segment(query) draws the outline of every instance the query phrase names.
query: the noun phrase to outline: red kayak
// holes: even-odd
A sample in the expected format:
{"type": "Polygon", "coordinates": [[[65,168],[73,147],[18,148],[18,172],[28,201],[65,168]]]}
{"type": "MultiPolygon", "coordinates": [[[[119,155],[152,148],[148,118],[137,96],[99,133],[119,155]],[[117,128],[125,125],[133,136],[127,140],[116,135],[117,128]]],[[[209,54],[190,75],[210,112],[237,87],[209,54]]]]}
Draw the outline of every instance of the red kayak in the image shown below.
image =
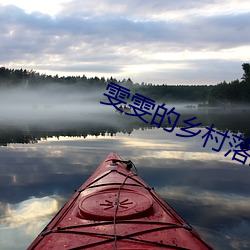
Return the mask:
{"type": "Polygon", "coordinates": [[[93,174],[76,192],[32,243],[28,249],[106,249],[121,249],[125,250],[140,249],[190,249],[194,250],[199,249],[212,249],[188,223],[182,218],[149,186],[132,170],[134,166],[131,161],[125,161],[115,153],[110,153],[93,174]]]}

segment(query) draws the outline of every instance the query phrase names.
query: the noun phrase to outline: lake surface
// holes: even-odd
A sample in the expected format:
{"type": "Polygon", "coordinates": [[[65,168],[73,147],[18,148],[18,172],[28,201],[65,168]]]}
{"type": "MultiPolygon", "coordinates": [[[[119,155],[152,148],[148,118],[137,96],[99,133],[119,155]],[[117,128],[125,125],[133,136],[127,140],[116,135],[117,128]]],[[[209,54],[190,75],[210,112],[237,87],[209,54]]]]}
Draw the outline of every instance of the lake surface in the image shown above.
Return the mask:
{"type": "MultiPolygon", "coordinates": [[[[115,151],[125,160],[131,159],[136,166],[141,177],[151,186],[184,218],[203,236],[208,243],[216,249],[250,249],[250,158],[244,164],[232,159],[233,152],[226,157],[223,155],[231,148],[227,142],[219,153],[211,150],[220,146],[213,140],[208,140],[207,147],[203,147],[204,139],[200,138],[208,131],[205,126],[215,125],[215,129],[222,132],[228,129],[230,137],[234,133],[243,134],[246,139],[250,138],[250,131],[249,110],[197,110],[177,109],[182,116],[182,121],[196,116],[198,121],[202,122],[201,126],[191,129],[195,132],[201,131],[199,135],[187,138],[175,136],[181,132],[182,123],[178,123],[173,132],[167,132],[162,129],[145,123],[137,117],[132,117],[115,113],[111,107],[106,107],[110,112],[105,113],[85,111],[82,113],[64,110],[61,117],[54,115],[54,111],[45,113],[41,107],[33,107],[29,111],[42,114],[36,117],[6,116],[0,120],[0,235],[1,249],[25,249],[79,186],[87,179],[100,163],[111,151],[115,151]]],[[[162,125],[171,129],[166,123],[162,125]]],[[[48,105],[45,109],[51,109],[48,105]]]]}

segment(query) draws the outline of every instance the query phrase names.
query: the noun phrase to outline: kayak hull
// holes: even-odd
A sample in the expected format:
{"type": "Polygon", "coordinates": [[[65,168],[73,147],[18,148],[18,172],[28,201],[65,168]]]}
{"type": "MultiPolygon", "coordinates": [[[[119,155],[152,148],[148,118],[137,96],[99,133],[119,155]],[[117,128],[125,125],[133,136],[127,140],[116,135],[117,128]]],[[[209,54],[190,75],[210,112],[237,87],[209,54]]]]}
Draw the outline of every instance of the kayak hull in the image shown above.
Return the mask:
{"type": "Polygon", "coordinates": [[[212,249],[189,224],[174,211],[172,207],[168,204],[145,182],[130,168],[134,165],[129,161],[125,161],[115,153],[110,153],[91,176],[76,192],[32,243],[28,249],[107,249],[198,249],[212,249]]]}

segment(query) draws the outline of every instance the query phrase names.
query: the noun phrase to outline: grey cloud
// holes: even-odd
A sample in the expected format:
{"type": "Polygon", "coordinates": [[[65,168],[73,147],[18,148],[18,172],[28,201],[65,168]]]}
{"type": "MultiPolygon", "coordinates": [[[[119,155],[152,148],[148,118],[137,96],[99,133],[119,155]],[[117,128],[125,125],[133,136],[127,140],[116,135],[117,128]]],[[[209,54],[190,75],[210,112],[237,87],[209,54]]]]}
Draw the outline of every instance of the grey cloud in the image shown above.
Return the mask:
{"type": "Polygon", "coordinates": [[[189,1],[183,0],[174,1],[168,0],[164,1],[160,0],[150,1],[152,0],[143,0],[145,1],[137,0],[128,0],[125,2],[119,2],[112,0],[106,0],[101,2],[97,0],[85,1],[75,0],[69,2],[65,4],[65,9],[61,12],[65,15],[72,15],[99,16],[107,15],[108,14],[116,17],[119,16],[147,17],[149,17],[153,14],[159,14],[166,13],[170,11],[181,11],[191,9],[197,9],[202,6],[209,4],[211,4],[219,1],[212,1],[206,0],[202,1],[194,0],[189,1]]]}
{"type": "MultiPolygon", "coordinates": [[[[99,72],[105,73],[114,72],[118,72],[120,71],[120,67],[115,65],[94,64],[84,65],[80,65],[76,63],[77,64],[63,66],[57,65],[53,66],[53,64],[50,68],[51,70],[65,72],[90,72],[94,72],[101,73],[99,72]]],[[[46,69],[46,67],[40,66],[40,69],[46,69]]]]}
{"type": "MultiPolygon", "coordinates": [[[[162,84],[209,84],[207,85],[214,84],[225,81],[229,82],[236,79],[240,79],[242,75],[242,70],[241,65],[244,61],[235,61],[223,60],[208,59],[204,60],[187,60],[184,62],[187,66],[184,68],[180,66],[179,68],[169,69],[155,70],[144,72],[141,81],[145,81],[149,83],[162,84]]],[[[173,63],[176,65],[183,63],[183,61],[170,61],[168,62],[173,63]]]]}
{"type": "MultiPolygon", "coordinates": [[[[39,13],[35,13],[27,14],[23,12],[18,8],[9,6],[2,8],[1,13],[3,13],[2,19],[6,20],[1,25],[1,30],[6,31],[13,29],[18,33],[13,35],[25,35],[24,40],[29,45],[38,44],[40,40],[40,45],[53,45],[53,40],[54,36],[62,36],[63,39],[67,38],[70,44],[75,42],[75,35],[78,42],[81,40],[91,43],[106,41],[111,45],[124,42],[131,42],[138,41],[146,43],[160,41],[167,43],[175,43],[182,47],[187,47],[191,48],[196,46],[200,47],[215,46],[224,47],[222,46],[230,47],[248,44],[250,38],[249,31],[250,13],[238,15],[232,15],[212,17],[197,17],[186,23],[178,21],[174,22],[159,21],[136,21],[127,17],[126,18],[109,16],[93,18],[69,17],[59,16],[54,19],[47,15],[43,15],[39,13]]],[[[20,36],[18,42],[16,45],[20,44],[20,36]]]]}
{"type": "Polygon", "coordinates": [[[250,29],[248,24],[250,21],[250,12],[242,14],[234,15],[226,15],[207,17],[200,18],[196,18],[192,21],[191,25],[183,26],[183,28],[187,34],[187,39],[189,43],[193,42],[194,44],[199,43],[203,43],[203,48],[206,44],[209,46],[220,48],[232,47],[244,45],[248,45],[250,38],[250,29]]]}
{"type": "MultiPolygon", "coordinates": [[[[179,8],[197,8],[201,5],[200,1],[178,1],[178,3],[159,1],[146,1],[142,6],[140,1],[129,1],[126,5],[118,3],[114,5],[114,10],[110,7],[113,2],[109,0],[97,6],[97,10],[106,10],[95,15],[90,12],[96,2],[87,2],[88,6],[79,1],[69,3],[83,15],[70,15],[71,11],[70,5],[65,5],[66,12],[62,12],[54,17],[37,12],[29,14],[23,10],[14,6],[0,6],[0,42],[1,64],[6,64],[19,61],[32,62],[37,65],[36,69],[51,69],[65,71],[110,72],[121,73],[124,66],[128,65],[154,63],[160,64],[162,62],[142,57],[145,52],[149,53],[171,52],[187,50],[196,51],[203,49],[212,50],[231,48],[249,44],[250,36],[249,24],[250,20],[250,13],[234,15],[196,16],[187,21],[179,20],[165,20],[147,19],[147,15],[156,14],[160,8],[162,12],[179,8]],[[133,13],[145,13],[145,19],[137,19],[133,13]],[[53,56],[59,56],[58,61],[53,61],[53,56]],[[112,15],[112,11],[116,11],[116,15],[112,15]],[[106,5],[110,5],[107,12],[106,5]],[[85,66],[86,62],[90,65],[85,66]]],[[[191,71],[190,68],[167,71],[153,72],[144,72],[141,81],[156,82],[152,79],[176,79],[176,74],[185,82],[201,80],[200,72],[207,72],[211,81],[215,83],[224,80],[226,72],[217,68],[211,68],[213,77],[208,69],[209,59],[202,61],[180,61],[190,65],[198,71],[191,71]]],[[[232,63],[221,61],[226,64],[225,69],[229,68],[232,63]]],[[[236,72],[230,71],[226,75],[232,77],[236,72]]],[[[211,2],[206,0],[203,6],[211,2]]],[[[136,76],[138,80],[138,75],[131,75],[132,78],[136,76]]],[[[237,64],[242,62],[232,62],[237,64]]],[[[203,81],[207,81],[207,76],[203,81]]],[[[233,80],[234,78],[225,80],[233,80]]]]}

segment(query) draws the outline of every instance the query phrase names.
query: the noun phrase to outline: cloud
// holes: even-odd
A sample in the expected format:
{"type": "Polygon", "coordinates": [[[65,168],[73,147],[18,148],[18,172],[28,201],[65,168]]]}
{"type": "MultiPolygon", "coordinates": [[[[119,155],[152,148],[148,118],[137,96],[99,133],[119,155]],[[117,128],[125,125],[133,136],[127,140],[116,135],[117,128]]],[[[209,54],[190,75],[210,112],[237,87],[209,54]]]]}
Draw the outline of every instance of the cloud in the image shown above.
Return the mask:
{"type": "Polygon", "coordinates": [[[149,42],[164,42],[165,44],[172,43],[178,44],[182,47],[195,49],[198,44],[208,47],[209,45],[218,44],[230,46],[230,44],[239,46],[248,44],[250,34],[246,33],[244,37],[238,36],[249,29],[248,24],[250,20],[250,13],[234,15],[225,15],[213,17],[196,17],[186,23],[178,20],[169,22],[166,20],[135,20],[128,17],[109,16],[102,16],[85,18],[78,16],[62,16],[58,15],[56,18],[37,12],[29,14],[14,6],[7,6],[2,8],[2,28],[13,42],[12,35],[15,38],[26,37],[30,38],[27,47],[33,43],[44,47],[44,49],[49,45],[53,45],[61,48],[66,46],[73,47],[75,42],[79,46],[80,42],[90,44],[94,41],[94,45],[107,42],[111,45],[130,44],[141,42],[146,44],[149,42]],[[64,44],[65,39],[69,42],[64,44]]]}
{"type": "MultiPolygon", "coordinates": [[[[51,217],[51,215],[55,214],[58,210],[59,209],[57,200],[53,197],[44,197],[42,198],[32,198],[28,200],[26,200],[18,204],[12,205],[8,204],[7,208],[5,211],[6,216],[1,219],[0,222],[8,224],[11,227],[19,227],[24,224],[34,224],[34,220],[40,221],[42,218],[51,217]]],[[[32,233],[32,229],[31,231],[28,233],[32,233]]]]}
{"type": "Polygon", "coordinates": [[[0,63],[5,66],[30,68],[44,72],[83,74],[87,73],[93,76],[114,76],[120,79],[130,77],[138,81],[158,83],[174,83],[178,82],[190,83],[194,81],[198,83],[214,83],[226,80],[233,80],[241,77],[240,66],[242,62],[250,59],[247,55],[242,59],[240,48],[249,47],[250,33],[249,27],[250,13],[243,9],[247,3],[243,0],[243,8],[237,7],[233,12],[234,1],[195,1],[180,1],[176,2],[154,1],[135,1],[130,0],[125,3],[117,2],[112,0],[100,1],[75,1],[65,2],[64,8],[54,16],[36,11],[30,13],[18,7],[9,5],[0,6],[0,37],[1,41],[0,50],[1,55],[0,63]],[[232,63],[229,58],[227,49],[235,50],[233,62],[240,67],[231,71],[232,63]],[[206,70],[205,77],[200,78],[199,70],[206,70]],[[210,69],[215,64],[223,63],[223,67],[210,69]],[[203,68],[204,63],[211,67],[203,68]],[[160,61],[157,55],[162,55],[160,61]],[[216,58],[212,57],[217,52],[216,58]],[[191,69],[197,68],[197,72],[191,69]]]}
{"type": "Polygon", "coordinates": [[[247,0],[243,0],[241,8],[239,10],[239,6],[235,6],[233,0],[229,1],[224,0],[216,1],[211,1],[207,0],[203,1],[193,0],[187,1],[183,0],[175,1],[168,1],[156,0],[154,1],[146,0],[142,2],[141,0],[129,0],[125,2],[118,2],[113,0],[97,1],[99,0],[87,1],[74,0],[66,3],[65,2],[64,9],[60,12],[64,15],[70,15],[89,16],[87,17],[96,16],[105,16],[109,15],[117,17],[120,16],[130,16],[130,17],[144,20],[151,19],[157,19],[166,18],[166,16],[168,20],[179,18],[184,19],[182,18],[195,15],[202,16],[200,15],[217,9],[229,12],[231,10],[235,11],[233,12],[242,10],[245,6],[244,4],[248,4],[247,0]]]}
{"type": "Polygon", "coordinates": [[[62,198],[58,196],[45,196],[47,197],[37,198],[32,197],[17,204],[5,204],[5,210],[3,214],[0,218],[0,232],[1,249],[26,249],[35,238],[42,230],[45,226],[52,218],[56,213],[62,205],[62,198]],[[13,241],[13,236],[15,237],[13,241]]]}

